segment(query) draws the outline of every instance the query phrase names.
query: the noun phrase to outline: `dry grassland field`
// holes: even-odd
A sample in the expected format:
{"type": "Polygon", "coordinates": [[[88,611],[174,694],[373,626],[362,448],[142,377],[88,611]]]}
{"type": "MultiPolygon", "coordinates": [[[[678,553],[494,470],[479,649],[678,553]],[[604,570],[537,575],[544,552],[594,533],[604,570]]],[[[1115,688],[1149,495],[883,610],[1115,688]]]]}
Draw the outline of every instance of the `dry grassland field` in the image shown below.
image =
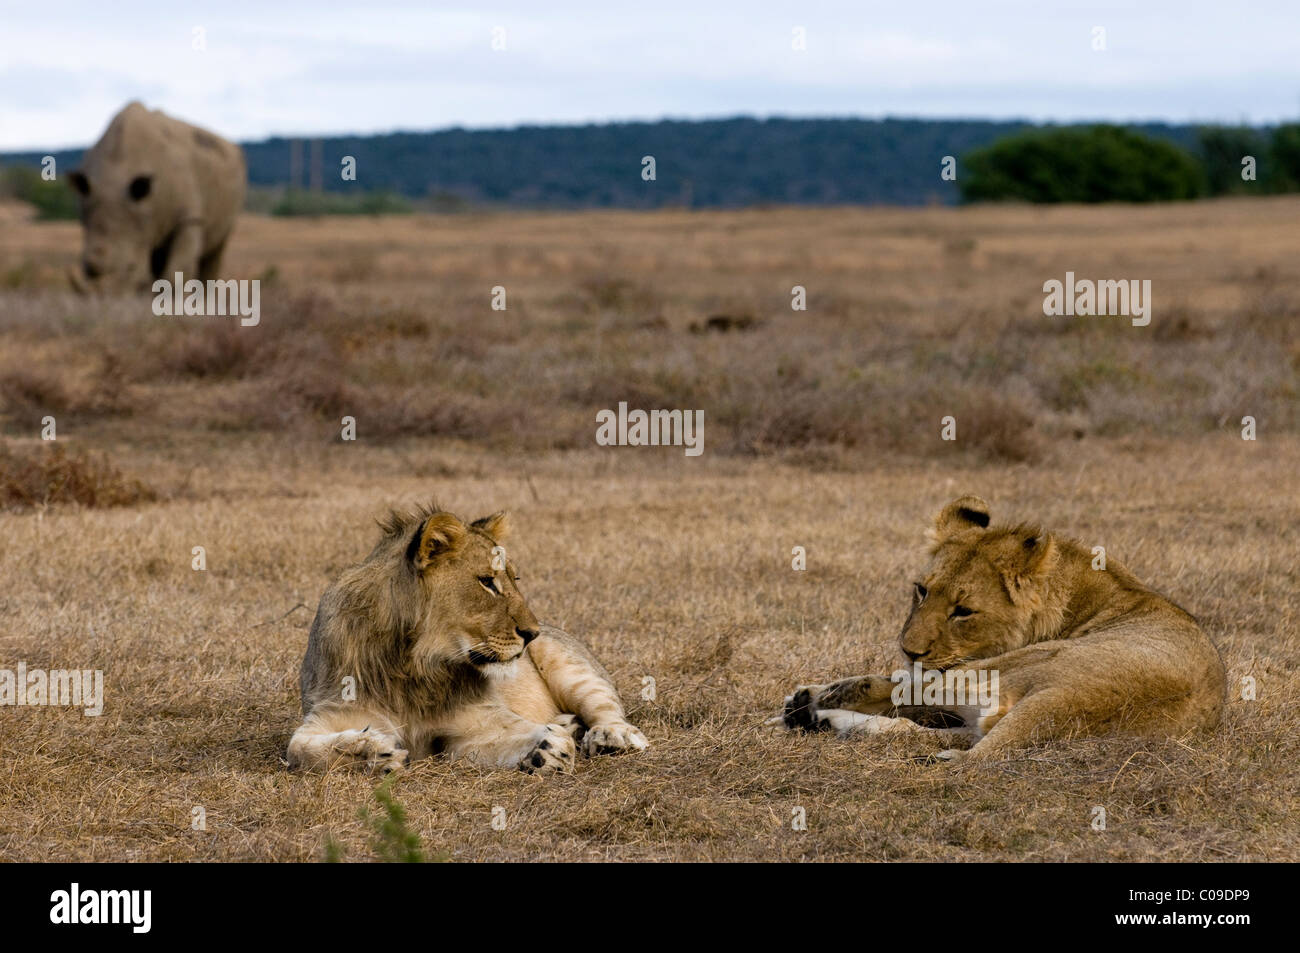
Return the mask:
{"type": "Polygon", "coordinates": [[[1297,533],[1300,523],[1300,201],[1293,197],[1134,207],[680,211],[241,220],[226,263],[233,275],[262,279],[261,319],[155,317],[147,297],[88,300],[71,295],[63,274],[80,252],[76,224],[34,224],[14,205],[0,213],[0,667],[102,669],[106,683],[103,715],[55,707],[0,707],[0,858],[11,860],[305,861],[374,859],[375,779],[358,772],[290,773],[281,759],[300,715],[297,673],[321,591],[374,544],[386,508],[435,499],[466,518],[508,509],[521,588],[539,617],[587,638],[652,744],[646,753],[582,761],[573,775],[541,777],[434,759],[417,762],[391,786],[427,856],[463,860],[1300,860],[1297,533]],[[1222,651],[1229,695],[1219,729],[1162,741],[1121,736],[1049,742],[985,766],[926,763],[939,745],[925,737],[797,735],[766,726],[793,685],[896,668],[896,645],[934,511],[966,491],[989,500],[995,521],[1029,519],[1098,546],[1193,613],[1222,651]],[[1120,317],[1045,317],[1042,285],[1066,275],[1152,280],[1152,323],[1142,328],[1120,317]],[[704,410],[704,450],[596,446],[596,412],[619,405],[704,410]],[[807,311],[791,310],[793,286],[807,288],[807,311]],[[340,440],[342,417],[355,417],[357,440],[340,440]],[[957,440],[941,440],[941,419],[956,418],[957,440]],[[56,418],[57,441],[40,439],[44,417],[56,418]],[[807,571],[792,570],[794,546],[806,547],[807,571]],[[506,311],[491,309],[495,286],[506,289],[506,311]],[[194,546],[205,548],[207,570],[192,569],[194,546]]]}

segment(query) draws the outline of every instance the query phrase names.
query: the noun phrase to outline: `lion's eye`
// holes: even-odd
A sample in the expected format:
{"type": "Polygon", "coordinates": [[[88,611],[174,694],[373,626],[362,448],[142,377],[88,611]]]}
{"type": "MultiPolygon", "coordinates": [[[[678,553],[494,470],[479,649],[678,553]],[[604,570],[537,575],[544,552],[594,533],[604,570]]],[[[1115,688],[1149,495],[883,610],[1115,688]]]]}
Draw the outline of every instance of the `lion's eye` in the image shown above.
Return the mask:
{"type": "Polygon", "coordinates": [[[916,582],[914,585],[914,593],[916,601],[918,604],[926,598],[928,594],[927,588],[921,582],[916,582]]]}
{"type": "Polygon", "coordinates": [[[974,614],[974,610],[972,610],[963,606],[957,605],[952,610],[950,614],[950,618],[955,619],[960,619],[969,617],[974,614]]]}
{"type": "Polygon", "coordinates": [[[493,595],[499,595],[499,591],[497,590],[495,577],[491,576],[479,576],[478,581],[483,588],[493,595]]]}

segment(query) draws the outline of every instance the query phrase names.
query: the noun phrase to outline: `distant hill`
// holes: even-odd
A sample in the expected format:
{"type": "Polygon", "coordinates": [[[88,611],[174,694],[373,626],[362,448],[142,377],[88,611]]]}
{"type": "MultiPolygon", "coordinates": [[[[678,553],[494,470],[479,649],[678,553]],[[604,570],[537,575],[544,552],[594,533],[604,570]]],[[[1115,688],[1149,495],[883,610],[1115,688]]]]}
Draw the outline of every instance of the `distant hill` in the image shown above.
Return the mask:
{"type": "MultiPolygon", "coordinates": [[[[732,119],[725,120],[637,122],[576,126],[527,126],[497,130],[453,130],[323,138],[321,150],[324,189],[331,192],[388,191],[453,207],[459,204],[543,208],[738,207],[759,204],[955,204],[960,197],[955,183],[939,178],[942,156],[957,156],[1031,126],[1024,122],[900,119],[732,119]],[[339,171],[343,155],[357,161],[357,181],[342,181],[339,171]],[[656,157],[656,181],[642,180],[642,156],[656,157]]],[[[272,188],[290,185],[292,142],[284,137],[244,143],[252,186],[272,188]]],[[[1194,150],[1197,142],[1196,126],[1139,123],[1128,127],[1194,150]]],[[[0,155],[0,164],[38,164],[42,153],[0,155]]],[[[55,153],[61,170],[74,166],[81,150],[55,153]]],[[[310,166],[311,148],[301,148],[302,166],[310,166]]]]}

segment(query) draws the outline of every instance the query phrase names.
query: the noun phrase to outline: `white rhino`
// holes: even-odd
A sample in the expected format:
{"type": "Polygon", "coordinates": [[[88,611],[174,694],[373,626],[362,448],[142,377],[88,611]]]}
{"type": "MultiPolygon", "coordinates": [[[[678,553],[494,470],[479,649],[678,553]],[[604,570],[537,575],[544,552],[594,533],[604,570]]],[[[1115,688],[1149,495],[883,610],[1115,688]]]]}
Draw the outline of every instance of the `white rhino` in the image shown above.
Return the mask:
{"type": "Polygon", "coordinates": [[[202,280],[217,277],[221,258],[245,197],[247,175],[245,159],[239,146],[199,128],[132,101],[115,116],[99,141],[85,154],[81,167],[68,176],[79,197],[85,237],[81,271],[72,275],[73,285],[82,291],[146,291],[157,278],[173,279],[175,273],[202,280]]]}

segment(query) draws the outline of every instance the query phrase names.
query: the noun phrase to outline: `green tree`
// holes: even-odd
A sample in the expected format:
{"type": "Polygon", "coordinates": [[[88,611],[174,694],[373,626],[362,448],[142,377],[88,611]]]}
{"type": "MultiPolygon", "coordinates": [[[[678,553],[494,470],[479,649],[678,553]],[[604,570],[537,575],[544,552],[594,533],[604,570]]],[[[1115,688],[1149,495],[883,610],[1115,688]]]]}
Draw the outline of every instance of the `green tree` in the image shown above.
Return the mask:
{"type": "Polygon", "coordinates": [[[44,180],[37,169],[24,165],[16,165],[0,170],[0,192],[35,206],[38,220],[75,220],[80,216],[75,194],[65,181],[57,180],[44,180]]]}
{"type": "Polygon", "coordinates": [[[963,173],[958,180],[964,201],[1018,200],[1039,203],[1082,202],[1146,202],[1191,199],[1206,193],[1204,170],[1192,155],[1175,145],[1118,126],[1098,125],[1035,130],[1010,136],[968,154],[962,162],[963,173]]]}
{"type": "Polygon", "coordinates": [[[1285,124],[1277,127],[1274,131],[1269,151],[1270,167],[1267,178],[1268,184],[1274,192],[1289,192],[1300,191],[1300,124],[1285,124]]]}
{"type": "Polygon", "coordinates": [[[1210,195],[1221,195],[1263,191],[1266,186],[1264,179],[1271,174],[1272,164],[1267,156],[1269,144],[1259,130],[1248,127],[1204,126],[1198,130],[1200,155],[1205,168],[1208,191],[1210,195]],[[1255,157],[1258,182],[1242,180],[1243,159],[1248,156],[1255,157]]]}

